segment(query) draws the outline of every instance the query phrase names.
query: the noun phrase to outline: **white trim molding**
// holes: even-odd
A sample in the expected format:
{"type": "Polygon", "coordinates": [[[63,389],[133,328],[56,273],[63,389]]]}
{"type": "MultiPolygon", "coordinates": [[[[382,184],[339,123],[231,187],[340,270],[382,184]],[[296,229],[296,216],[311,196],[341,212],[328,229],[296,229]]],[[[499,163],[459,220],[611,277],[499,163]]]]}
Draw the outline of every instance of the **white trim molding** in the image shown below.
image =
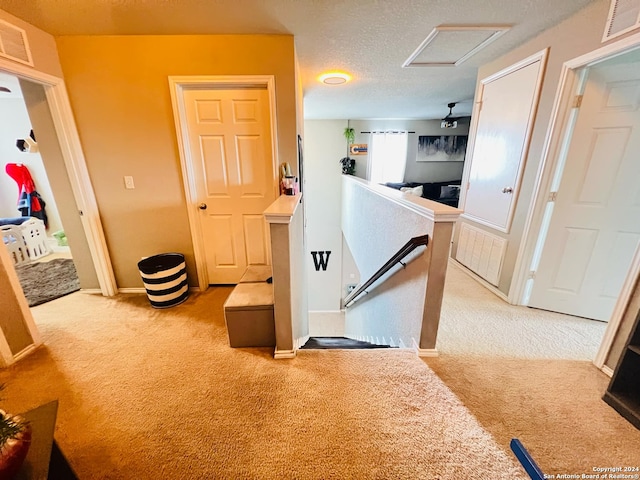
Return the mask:
{"type": "Polygon", "coordinates": [[[174,118],[186,201],[188,206],[187,210],[197,272],[198,286],[204,292],[209,286],[208,275],[202,230],[196,206],[198,202],[197,193],[197,183],[190,151],[186,146],[189,142],[184,100],[184,91],[190,89],[219,88],[243,88],[255,86],[266,87],[269,99],[272,144],[273,174],[274,178],[278,178],[277,170],[278,160],[278,143],[275,86],[275,77],[271,75],[251,75],[219,76],[168,76],[174,118]]]}
{"type": "Polygon", "coordinates": [[[93,188],[91,182],[64,81],[60,78],[44,73],[29,67],[0,59],[0,71],[37,83],[43,86],[56,130],[57,136],[76,204],[92,258],[101,291],[104,296],[114,296],[117,291],[117,286],[93,188]]]}
{"type": "Polygon", "coordinates": [[[302,194],[300,193],[291,196],[289,195],[280,195],[263,213],[266,222],[270,224],[290,224],[301,201],[302,194]]]}
{"type": "Polygon", "coordinates": [[[627,307],[631,298],[635,287],[640,276],[640,244],[635,253],[631,263],[630,269],[625,280],[604,334],[600,347],[593,362],[597,367],[602,369],[604,367],[612,345],[627,310],[627,307]]]}
{"type": "Polygon", "coordinates": [[[448,223],[456,222],[463,212],[459,209],[436,201],[430,200],[407,193],[382,185],[370,182],[361,178],[349,175],[343,175],[343,182],[353,181],[360,184],[365,188],[374,193],[406,208],[427,218],[435,223],[443,222],[448,223]]]}
{"type": "Polygon", "coordinates": [[[420,348],[418,344],[415,339],[416,338],[412,338],[413,350],[417,353],[418,357],[423,358],[429,358],[438,357],[439,353],[437,349],[424,349],[420,348]]]}
{"type": "Polygon", "coordinates": [[[453,67],[458,66],[497,39],[509,30],[513,26],[509,25],[439,25],[434,28],[402,65],[402,68],[417,67],[453,67]],[[424,62],[416,61],[417,57],[430,45],[441,32],[481,32],[483,31],[489,32],[489,36],[485,39],[471,47],[468,51],[458,58],[442,62],[424,62]]]}
{"type": "Polygon", "coordinates": [[[611,378],[612,376],[613,378],[614,370],[609,367],[605,365],[604,365],[599,369],[606,375],[611,378]]]}
{"type": "Polygon", "coordinates": [[[296,350],[277,350],[277,348],[274,352],[274,359],[291,359],[296,357],[296,350]]]}

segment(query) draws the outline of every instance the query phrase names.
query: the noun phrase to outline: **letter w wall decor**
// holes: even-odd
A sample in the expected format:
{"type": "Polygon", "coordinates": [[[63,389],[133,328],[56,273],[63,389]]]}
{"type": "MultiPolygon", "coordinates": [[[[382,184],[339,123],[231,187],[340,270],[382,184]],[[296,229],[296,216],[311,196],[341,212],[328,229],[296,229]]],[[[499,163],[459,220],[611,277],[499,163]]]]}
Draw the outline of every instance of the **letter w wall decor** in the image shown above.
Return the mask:
{"type": "Polygon", "coordinates": [[[321,270],[326,271],[331,251],[311,251],[316,272],[321,270]]]}

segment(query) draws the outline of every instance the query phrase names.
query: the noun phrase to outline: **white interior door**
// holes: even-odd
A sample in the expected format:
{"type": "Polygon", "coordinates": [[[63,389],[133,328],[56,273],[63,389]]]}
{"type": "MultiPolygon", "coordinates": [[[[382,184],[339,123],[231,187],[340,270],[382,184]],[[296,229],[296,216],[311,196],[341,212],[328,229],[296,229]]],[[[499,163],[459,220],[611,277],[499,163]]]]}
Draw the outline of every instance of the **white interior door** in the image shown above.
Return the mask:
{"type": "Polygon", "coordinates": [[[270,265],[270,248],[268,228],[262,213],[276,199],[277,179],[273,162],[268,90],[264,88],[234,89],[190,89],[184,91],[184,101],[188,132],[189,145],[197,191],[198,203],[191,208],[198,208],[207,266],[209,284],[238,283],[247,265],[270,265]]]}
{"type": "Polygon", "coordinates": [[[481,93],[480,105],[471,154],[467,189],[462,207],[465,212],[465,217],[508,233],[519,189],[519,182],[528,146],[530,131],[536,108],[541,77],[542,61],[545,56],[541,54],[532,59],[513,66],[498,74],[482,81],[483,85],[481,93]]]}
{"type": "Polygon", "coordinates": [[[605,321],[609,320],[640,239],[640,120],[640,60],[636,54],[634,59],[627,56],[614,59],[590,69],[582,101],[577,118],[540,263],[536,272],[529,306],[605,321]]]}

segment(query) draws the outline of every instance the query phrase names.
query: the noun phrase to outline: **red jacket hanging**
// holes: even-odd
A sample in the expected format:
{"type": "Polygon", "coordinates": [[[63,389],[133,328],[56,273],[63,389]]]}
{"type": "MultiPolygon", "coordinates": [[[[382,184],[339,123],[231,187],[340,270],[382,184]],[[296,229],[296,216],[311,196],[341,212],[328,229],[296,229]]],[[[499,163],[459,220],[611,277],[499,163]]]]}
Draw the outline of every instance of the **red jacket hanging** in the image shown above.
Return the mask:
{"type": "Polygon", "coordinates": [[[22,164],[8,163],[6,166],[6,173],[17,182],[19,193],[17,206],[23,216],[27,217],[31,216],[41,219],[45,223],[45,227],[48,227],[48,221],[45,209],[45,203],[36,190],[35,184],[27,167],[22,164]]]}

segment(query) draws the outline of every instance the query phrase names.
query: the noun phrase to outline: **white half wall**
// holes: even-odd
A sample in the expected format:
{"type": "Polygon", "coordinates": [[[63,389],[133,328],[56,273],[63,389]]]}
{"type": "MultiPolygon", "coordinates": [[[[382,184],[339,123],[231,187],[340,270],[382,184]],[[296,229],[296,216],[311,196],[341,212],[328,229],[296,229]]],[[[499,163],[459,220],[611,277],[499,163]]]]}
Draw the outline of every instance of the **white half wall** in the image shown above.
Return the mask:
{"type": "MultiPolygon", "coordinates": [[[[361,280],[366,281],[412,238],[428,234],[433,235],[434,223],[423,214],[369,188],[367,182],[346,176],[343,180],[343,207],[342,226],[345,240],[349,247],[361,275],[361,280]]],[[[423,320],[429,263],[424,254],[425,248],[419,247],[403,260],[405,268],[398,264],[367,290],[367,294],[346,309],[345,326],[346,336],[353,338],[384,338],[383,343],[410,347],[420,339],[423,320]]],[[[390,196],[402,194],[394,190],[381,187],[388,190],[390,196]]]]}
{"type": "MultiPolygon", "coordinates": [[[[308,285],[309,311],[336,312],[340,310],[342,278],[342,252],[341,207],[342,175],[339,160],[346,155],[346,141],[342,133],[347,125],[347,120],[306,120],[304,126],[304,172],[303,199],[306,215],[306,254],[308,285]],[[317,269],[311,252],[323,252],[324,257],[330,252],[325,270],[317,269]]],[[[320,253],[315,253],[318,259],[320,253]]]]}

